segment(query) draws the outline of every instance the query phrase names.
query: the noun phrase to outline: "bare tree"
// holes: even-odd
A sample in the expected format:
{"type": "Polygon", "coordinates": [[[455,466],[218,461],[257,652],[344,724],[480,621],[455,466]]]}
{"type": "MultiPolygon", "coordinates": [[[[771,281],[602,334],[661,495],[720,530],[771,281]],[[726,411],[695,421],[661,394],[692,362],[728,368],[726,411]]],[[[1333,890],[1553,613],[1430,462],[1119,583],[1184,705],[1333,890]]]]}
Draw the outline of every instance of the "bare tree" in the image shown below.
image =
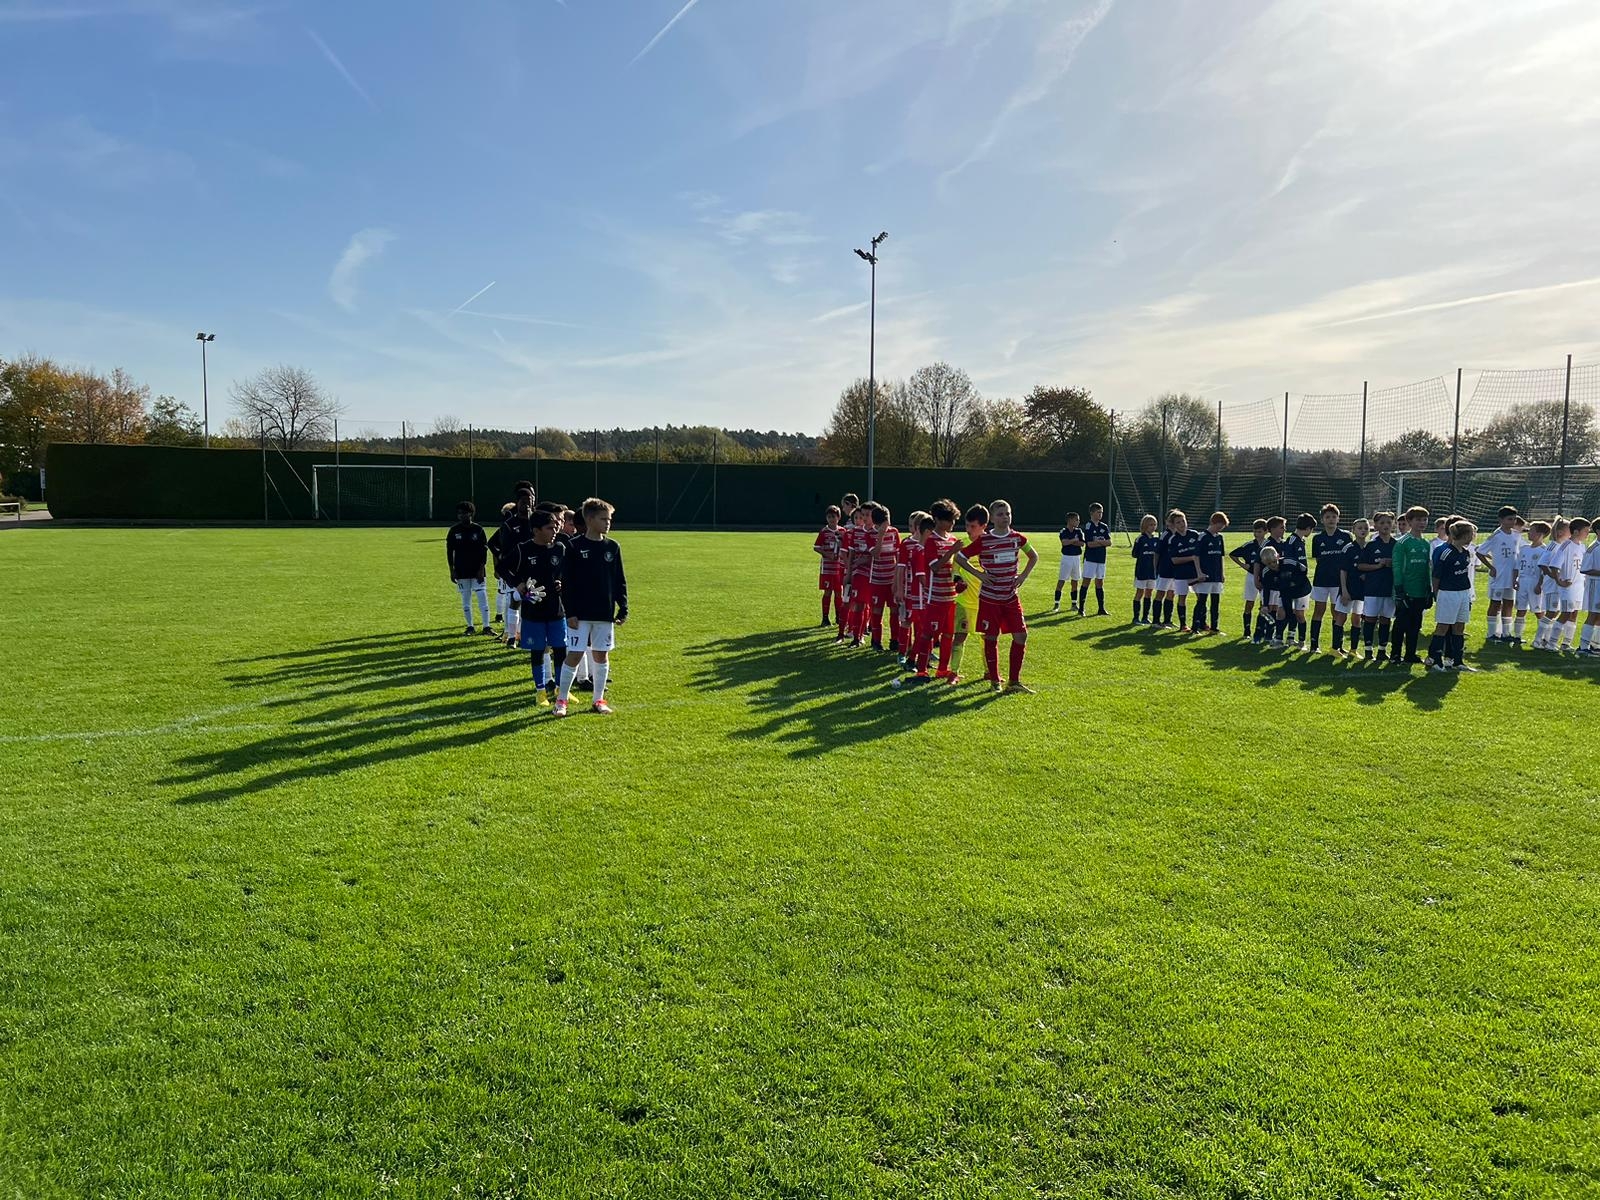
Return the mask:
{"type": "Polygon", "coordinates": [[[280,364],[232,385],[231,395],[242,417],[249,426],[261,428],[284,449],[295,449],[306,442],[331,438],[333,421],[342,410],[342,405],[322,388],[309,372],[299,367],[280,364]]]}
{"type": "Polygon", "coordinates": [[[982,433],[982,420],[979,394],[966,372],[941,361],[920,368],[913,373],[906,385],[906,400],[916,419],[927,432],[927,447],[931,463],[934,467],[953,468],[960,465],[964,449],[982,433]]]}

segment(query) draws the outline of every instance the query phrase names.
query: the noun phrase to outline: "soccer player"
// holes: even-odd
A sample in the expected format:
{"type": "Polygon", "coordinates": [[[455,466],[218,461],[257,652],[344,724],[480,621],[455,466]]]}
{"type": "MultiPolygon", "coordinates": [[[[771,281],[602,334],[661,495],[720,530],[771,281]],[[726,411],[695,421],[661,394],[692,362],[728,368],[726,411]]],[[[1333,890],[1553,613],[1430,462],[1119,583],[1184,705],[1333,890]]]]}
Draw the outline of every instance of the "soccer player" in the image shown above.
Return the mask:
{"type": "Polygon", "coordinates": [[[1506,643],[1512,641],[1511,627],[1516,594],[1516,577],[1522,538],[1514,526],[1519,516],[1515,507],[1507,505],[1498,510],[1499,526],[1478,548],[1479,555],[1491,558],[1495,566],[1489,585],[1488,621],[1487,642],[1506,643]]]}
{"type": "Polygon", "coordinates": [[[614,506],[598,498],[588,498],[582,505],[585,533],[573,539],[563,566],[561,595],[566,612],[565,659],[553,715],[566,717],[574,674],[586,649],[592,657],[594,686],[592,712],[608,715],[613,711],[604,698],[609,669],[609,655],[615,644],[615,628],[626,622],[629,614],[627,588],[619,545],[607,536],[613,519],[614,506]]]}
{"type": "Polygon", "coordinates": [[[914,656],[913,601],[913,586],[918,553],[923,540],[919,531],[921,520],[930,515],[920,509],[911,513],[907,520],[907,531],[896,546],[896,563],[893,584],[894,601],[891,610],[891,646],[899,654],[899,666],[909,666],[914,656]]]}
{"type": "Polygon", "coordinates": [[[1206,530],[1198,536],[1197,549],[1201,579],[1190,588],[1196,595],[1196,611],[1191,630],[1197,634],[1208,630],[1213,634],[1220,633],[1220,605],[1223,583],[1225,548],[1223,533],[1230,523],[1226,513],[1219,511],[1212,514],[1206,530]],[[1205,610],[1209,597],[1209,619],[1205,610]]]}
{"type": "Polygon", "coordinates": [[[1474,595],[1473,572],[1476,558],[1493,570],[1493,557],[1472,550],[1477,529],[1468,521],[1459,520],[1449,527],[1449,541],[1444,551],[1433,562],[1433,583],[1437,603],[1435,641],[1439,647],[1437,651],[1430,648],[1430,662],[1434,671],[1477,671],[1464,662],[1464,637],[1474,595]]]}
{"type": "Polygon", "coordinates": [[[1322,530],[1311,538],[1311,554],[1315,561],[1311,598],[1310,653],[1318,653],[1323,619],[1329,604],[1341,597],[1341,581],[1347,562],[1347,549],[1353,540],[1351,533],[1339,528],[1341,513],[1339,506],[1331,502],[1324,505],[1321,511],[1322,530]]]}
{"type": "Polygon", "coordinates": [[[501,526],[489,539],[489,545],[494,555],[497,579],[500,587],[501,607],[504,614],[505,645],[513,648],[517,645],[519,598],[516,593],[515,582],[506,573],[515,567],[517,547],[531,537],[531,528],[529,521],[533,510],[534,494],[531,487],[519,489],[509,511],[502,509],[503,515],[501,526]]]}
{"type": "Polygon", "coordinates": [[[993,691],[1034,692],[1019,679],[1027,643],[1027,631],[1019,592],[1038,562],[1038,555],[1025,536],[1011,527],[1012,513],[1008,501],[997,500],[987,507],[976,505],[967,511],[968,521],[979,520],[989,524],[988,530],[956,551],[955,560],[966,568],[970,556],[977,555],[982,573],[977,629],[984,636],[987,677],[993,691]],[[998,663],[998,638],[1010,633],[1009,682],[1002,688],[998,663]],[[1018,570],[1018,558],[1026,555],[1026,566],[1018,570]]]}
{"type": "MultiPolygon", "coordinates": [[[[1265,573],[1258,559],[1256,570],[1260,602],[1255,640],[1259,644],[1264,644],[1268,641],[1280,615],[1281,598],[1265,587],[1264,578],[1265,573]]],[[[1271,548],[1281,557],[1285,543],[1286,519],[1280,516],[1274,516],[1267,519],[1267,538],[1260,550],[1271,548]]]]}
{"type": "Polygon", "coordinates": [[[883,616],[886,606],[891,611],[891,652],[898,652],[898,646],[893,639],[894,612],[894,584],[898,567],[899,533],[891,522],[890,509],[875,501],[870,501],[864,506],[867,512],[866,529],[869,547],[868,553],[869,577],[868,617],[872,649],[881,651],[885,649],[883,642],[883,616]]]}
{"type": "Polygon", "coordinates": [[[1564,652],[1567,647],[1576,641],[1577,615],[1584,603],[1584,577],[1582,573],[1584,546],[1591,524],[1586,518],[1574,518],[1570,520],[1558,519],[1555,529],[1556,544],[1551,550],[1544,569],[1546,576],[1546,590],[1555,585],[1554,599],[1559,608],[1554,630],[1545,648],[1564,652]]]}
{"type": "Polygon", "coordinates": [[[930,548],[937,524],[928,512],[913,513],[911,523],[915,533],[905,541],[902,562],[903,629],[907,644],[906,665],[914,670],[907,682],[913,684],[928,683],[932,678],[929,672],[932,638],[929,625],[931,591],[930,582],[930,548]]]}
{"type": "MultiPolygon", "coordinates": [[[[1305,568],[1309,580],[1311,566],[1308,554],[1308,540],[1317,528],[1317,519],[1309,513],[1302,513],[1296,521],[1295,532],[1285,540],[1280,553],[1282,557],[1299,562],[1305,568]]],[[[1305,615],[1309,597],[1309,592],[1296,598],[1296,605],[1287,609],[1285,615],[1293,629],[1299,648],[1304,649],[1306,645],[1307,623],[1305,615]]]]}
{"type": "Polygon", "coordinates": [[[1242,638],[1249,639],[1252,633],[1252,615],[1257,600],[1261,598],[1264,608],[1265,604],[1260,592],[1257,567],[1261,550],[1267,542],[1267,520],[1257,517],[1252,524],[1253,540],[1242,544],[1230,553],[1229,557],[1246,572],[1243,585],[1244,600],[1242,638]]]}
{"type": "Polygon", "coordinates": [[[1358,567],[1360,555],[1368,539],[1370,524],[1366,518],[1357,518],[1350,531],[1351,540],[1343,547],[1339,591],[1333,602],[1333,652],[1344,659],[1350,657],[1350,652],[1345,649],[1344,641],[1347,623],[1352,615],[1355,619],[1354,627],[1350,629],[1352,650],[1359,644],[1365,593],[1364,578],[1358,567]]]}
{"type": "Polygon", "coordinates": [[[1174,528],[1173,514],[1170,510],[1163,523],[1163,530],[1157,539],[1158,545],[1156,564],[1155,604],[1156,612],[1155,629],[1168,627],[1173,623],[1175,598],[1172,576],[1172,543],[1174,528]]]}
{"type": "Polygon", "coordinates": [[[1059,613],[1064,583],[1071,582],[1070,609],[1078,609],[1080,585],[1083,579],[1083,557],[1086,545],[1086,535],[1079,525],[1080,519],[1078,512],[1070,512],[1065,516],[1066,524],[1058,533],[1061,549],[1061,557],[1052,613],[1059,613]]]}
{"type": "Polygon", "coordinates": [[[1177,604],[1177,627],[1181,632],[1188,628],[1188,598],[1192,585],[1200,576],[1200,558],[1198,552],[1199,533],[1189,528],[1186,515],[1183,511],[1175,509],[1168,516],[1171,533],[1169,540],[1169,586],[1177,604]]]}
{"type": "Polygon", "coordinates": [[[1111,529],[1104,519],[1104,506],[1096,501],[1088,510],[1089,521],[1083,527],[1085,542],[1083,570],[1083,580],[1080,586],[1078,610],[1079,616],[1085,616],[1088,583],[1093,580],[1097,604],[1097,615],[1102,616],[1108,615],[1105,604],[1104,581],[1106,572],[1106,555],[1112,541],[1111,529]]]}
{"type": "Polygon", "coordinates": [[[1273,647],[1281,648],[1288,644],[1286,637],[1292,614],[1297,611],[1296,602],[1305,600],[1312,588],[1304,559],[1289,558],[1272,546],[1263,547],[1260,563],[1263,587],[1270,594],[1275,593],[1281,598],[1275,612],[1273,635],[1269,644],[1273,647]]]}
{"type": "Polygon", "coordinates": [[[852,513],[850,529],[844,543],[847,562],[847,586],[844,593],[848,606],[847,623],[838,640],[843,641],[848,633],[851,646],[860,647],[865,630],[867,606],[870,599],[871,537],[867,529],[868,514],[864,508],[857,506],[852,513]]]}
{"type": "Polygon", "coordinates": [[[476,633],[473,621],[472,598],[476,595],[485,633],[493,637],[486,587],[487,536],[482,526],[475,521],[475,504],[469,500],[464,500],[457,505],[457,521],[446,534],[447,561],[452,581],[459,593],[465,620],[465,634],[470,636],[476,633]]]}
{"type": "Polygon", "coordinates": [[[1134,572],[1135,594],[1133,606],[1133,624],[1153,625],[1152,610],[1155,588],[1158,582],[1156,573],[1160,549],[1160,541],[1156,533],[1158,523],[1154,514],[1147,514],[1141,520],[1140,535],[1134,542],[1131,553],[1135,563],[1134,572]]]}
{"type": "Polygon", "coordinates": [[[830,628],[834,622],[830,618],[830,602],[842,626],[842,604],[843,574],[840,554],[843,532],[840,527],[841,509],[837,506],[829,506],[825,512],[825,523],[814,540],[813,550],[820,556],[819,573],[819,589],[821,593],[821,628],[830,628]]]}
{"type": "Polygon", "coordinates": [[[1542,565],[1548,550],[1546,540],[1551,532],[1551,523],[1537,520],[1527,524],[1527,540],[1519,547],[1517,563],[1517,577],[1516,618],[1511,641],[1517,647],[1523,646],[1528,610],[1533,608],[1537,640],[1542,627],[1543,618],[1541,588],[1543,578],[1542,565]]]}
{"type": "Polygon", "coordinates": [[[1591,525],[1591,529],[1595,529],[1594,539],[1581,561],[1581,572],[1585,580],[1585,593],[1584,608],[1588,615],[1582,631],[1579,653],[1588,656],[1600,656],[1600,530],[1591,525]]]}
{"type": "Polygon", "coordinates": [[[1373,660],[1375,634],[1377,643],[1376,661],[1387,661],[1391,626],[1395,613],[1393,560],[1396,544],[1392,535],[1395,518],[1393,512],[1383,511],[1374,515],[1377,535],[1363,544],[1356,557],[1356,571],[1360,575],[1363,594],[1362,623],[1363,658],[1373,660]]]}
{"type": "Polygon", "coordinates": [[[1423,616],[1433,602],[1432,573],[1429,544],[1425,536],[1430,513],[1423,506],[1414,506],[1406,512],[1407,536],[1397,540],[1392,557],[1392,567],[1396,617],[1392,632],[1391,659],[1410,666],[1424,662],[1417,652],[1423,616]]]}
{"type": "Polygon", "coordinates": [[[958,542],[951,532],[960,513],[954,502],[948,499],[939,499],[929,506],[933,529],[924,543],[928,572],[929,593],[923,628],[929,654],[937,645],[938,665],[933,677],[952,683],[959,681],[952,667],[958,590],[952,560],[958,542]]]}
{"type": "Polygon", "coordinates": [[[842,498],[840,503],[841,515],[841,525],[849,529],[854,523],[854,514],[860,506],[860,501],[857,495],[853,493],[846,493],[842,498]]]}
{"type": "Polygon", "coordinates": [[[1453,515],[1435,519],[1433,536],[1429,543],[1430,561],[1449,546],[1449,536],[1448,531],[1453,519],[1460,519],[1453,515]]]}
{"type": "Polygon", "coordinates": [[[550,707],[556,698],[557,682],[553,671],[546,673],[546,656],[549,651],[553,663],[564,660],[566,627],[562,596],[562,580],[567,546],[557,538],[562,520],[556,511],[536,510],[530,519],[532,537],[518,547],[518,560],[513,572],[521,595],[519,647],[530,652],[531,671],[538,707],[550,707]]]}

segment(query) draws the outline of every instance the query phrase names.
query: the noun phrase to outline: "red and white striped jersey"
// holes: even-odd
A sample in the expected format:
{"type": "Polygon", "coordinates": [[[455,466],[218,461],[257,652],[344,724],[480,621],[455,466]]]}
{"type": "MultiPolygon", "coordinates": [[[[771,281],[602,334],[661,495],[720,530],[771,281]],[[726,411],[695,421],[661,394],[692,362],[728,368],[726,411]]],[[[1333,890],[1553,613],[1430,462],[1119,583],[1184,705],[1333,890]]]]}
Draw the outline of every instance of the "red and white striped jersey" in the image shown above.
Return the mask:
{"type": "Polygon", "coordinates": [[[842,558],[843,540],[847,531],[837,527],[824,526],[817,535],[814,541],[814,548],[821,551],[820,560],[820,574],[829,575],[838,571],[842,558]]]}
{"type": "Polygon", "coordinates": [[[961,548],[960,553],[967,558],[977,557],[983,572],[980,593],[980,599],[1007,603],[1016,596],[1019,564],[1023,549],[1028,543],[1027,537],[1013,529],[1004,534],[987,531],[961,548]]]}
{"type": "Polygon", "coordinates": [[[866,576],[869,570],[868,556],[872,545],[870,531],[860,527],[853,527],[849,530],[844,546],[847,556],[851,554],[856,555],[851,570],[854,576],[866,576]]]}
{"type": "Polygon", "coordinates": [[[902,569],[904,603],[909,610],[918,611],[926,607],[928,590],[926,553],[923,545],[908,536],[902,542],[899,549],[900,564],[902,569]]]}
{"type": "Polygon", "coordinates": [[[958,545],[957,539],[936,531],[931,534],[924,547],[928,560],[930,603],[939,604],[953,602],[956,597],[953,561],[946,561],[941,563],[937,560],[958,545]]]}
{"type": "Polygon", "coordinates": [[[870,580],[874,586],[887,586],[894,582],[896,566],[898,562],[899,537],[898,530],[891,525],[884,528],[875,535],[868,534],[869,546],[875,544],[880,552],[872,558],[870,580]]]}

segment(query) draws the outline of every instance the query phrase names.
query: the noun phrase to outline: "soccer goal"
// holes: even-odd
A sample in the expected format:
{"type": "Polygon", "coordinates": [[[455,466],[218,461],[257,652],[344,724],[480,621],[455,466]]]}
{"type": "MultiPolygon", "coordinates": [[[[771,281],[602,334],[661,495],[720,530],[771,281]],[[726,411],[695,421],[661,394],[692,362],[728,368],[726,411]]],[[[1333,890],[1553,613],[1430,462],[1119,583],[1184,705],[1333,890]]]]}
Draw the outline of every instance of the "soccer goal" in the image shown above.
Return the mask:
{"type": "Polygon", "coordinates": [[[1382,476],[1381,500],[1392,500],[1396,513],[1419,503],[1439,517],[1455,510],[1485,530],[1496,523],[1497,510],[1508,503],[1530,518],[1582,515],[1591,516],[1600,511],[1600,465],[1569,465],[1564,468],[1553,466],[1524,466],[1458,469],[1453,480],[1449,468],[1395,471],[1382,476]]]}
{"type": "Polygon", "coordinates": [[[312,499],[318,519],[364,522],[419,522],[432,520],[433,511],[433,468],[429,466],[314,464],[312,470],[312,499]]]}

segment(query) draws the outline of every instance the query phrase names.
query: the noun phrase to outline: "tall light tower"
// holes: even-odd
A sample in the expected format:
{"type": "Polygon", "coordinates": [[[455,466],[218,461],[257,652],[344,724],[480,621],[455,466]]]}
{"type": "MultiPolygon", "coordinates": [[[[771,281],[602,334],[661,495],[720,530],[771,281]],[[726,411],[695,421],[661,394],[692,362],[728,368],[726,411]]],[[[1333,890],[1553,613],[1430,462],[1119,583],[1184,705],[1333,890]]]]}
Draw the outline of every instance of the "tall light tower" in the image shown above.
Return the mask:
{"type": "Polygon", "coordinates": [[[202,349],[203,412],[204,444],[205,448],[209,448],[209,418],[208,395],[207,362],[206,354],[207,344],[215,340],[215,333],[197,332],[196,339],[201,343],[202,349]]]}
{"type": "Polygon", "coordinates": [[[870,252],[856,248],[854,253],[869,264],[871,281],[869,316],[869,405],[867,443],[867,499],[877,499],[874,488],[876,400],[875,383],[875,279],[879,245],[888,238],[887,232],[881,232],[872,239],[870,252]]]}

